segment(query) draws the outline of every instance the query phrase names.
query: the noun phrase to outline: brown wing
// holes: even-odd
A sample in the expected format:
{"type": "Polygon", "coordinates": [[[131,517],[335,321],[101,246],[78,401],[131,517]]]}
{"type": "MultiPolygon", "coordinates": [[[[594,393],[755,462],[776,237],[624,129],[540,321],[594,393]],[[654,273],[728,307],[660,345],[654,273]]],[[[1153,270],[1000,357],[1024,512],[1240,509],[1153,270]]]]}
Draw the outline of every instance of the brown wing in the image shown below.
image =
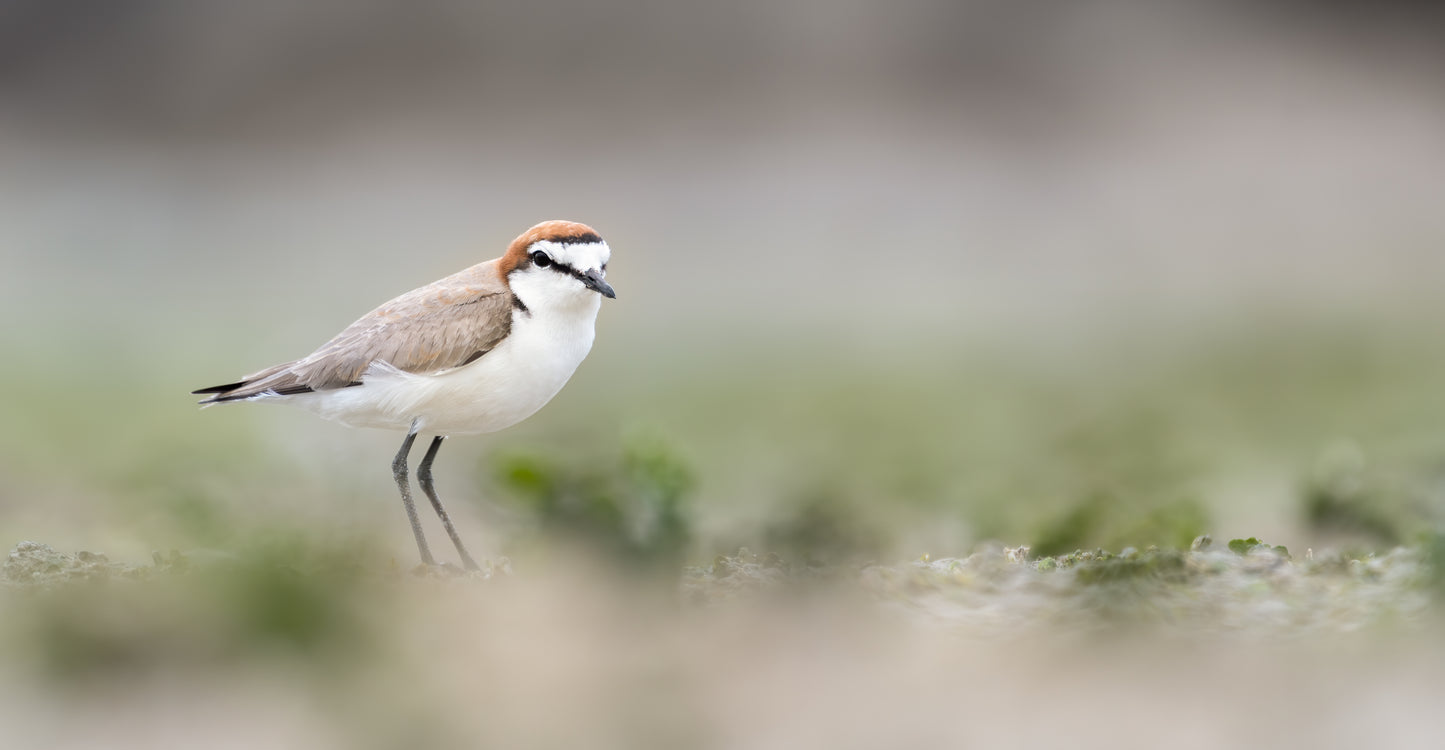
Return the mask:
{"type": "Polygon", "coordinates": [[[268,391],[290,394],[360,385],[364,373],[373,362],[383,361],[400,370],[417,373],[433,373],[467,364],[494,348],[510,331],[513,296],[497,272],[496,261],[489,261],[395,298],[362,317],[307,357],[257,372],[233,384],[197,391],[216,394],[202,403],[240,399],[268,391]]]}

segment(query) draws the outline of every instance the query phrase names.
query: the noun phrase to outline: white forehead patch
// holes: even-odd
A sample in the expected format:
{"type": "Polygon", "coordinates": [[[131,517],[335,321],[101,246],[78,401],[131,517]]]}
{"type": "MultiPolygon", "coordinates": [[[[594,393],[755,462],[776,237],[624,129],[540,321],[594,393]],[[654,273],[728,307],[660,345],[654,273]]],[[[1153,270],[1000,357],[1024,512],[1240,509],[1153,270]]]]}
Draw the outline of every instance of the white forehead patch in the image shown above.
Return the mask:
{"type": "Polygon", "coordinates": [[[532,244],[531,251],[541,250],[546,253],[556,262],[567,265],[580,272],[592,270],[600,270],[610,257],[610,249],[606,242],[570,243],[560,243],[549,240],[541,240],[532,244]]]}

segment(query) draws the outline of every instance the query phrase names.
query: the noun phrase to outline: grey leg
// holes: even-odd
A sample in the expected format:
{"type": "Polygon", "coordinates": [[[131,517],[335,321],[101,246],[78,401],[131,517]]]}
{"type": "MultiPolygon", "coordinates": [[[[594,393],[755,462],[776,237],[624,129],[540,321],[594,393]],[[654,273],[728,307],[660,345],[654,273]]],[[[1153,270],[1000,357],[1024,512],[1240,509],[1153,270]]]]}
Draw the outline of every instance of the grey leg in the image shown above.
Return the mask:
{"type": "Polygon", "coordinates": [[[421,488],[428,498],[454,544],[467,570],[480,570],[478,566],[466,550],[447,513],[434,490],[431,471],[432,463],[444,439],[444,436],[436,436],[431,443],[422,461],[418,467],[417,476],[421,488]]]}
{"type": "Polygon", "coordinates": [[[412,498],[408,480],[407,457],[416,437],[415,428],[406,437],[392,464],[394,478],[400,491],[403,503],[417,543],[422,561],[426,565],[436,565],[435,561],[430,552],[422,530],[412,498]]]}

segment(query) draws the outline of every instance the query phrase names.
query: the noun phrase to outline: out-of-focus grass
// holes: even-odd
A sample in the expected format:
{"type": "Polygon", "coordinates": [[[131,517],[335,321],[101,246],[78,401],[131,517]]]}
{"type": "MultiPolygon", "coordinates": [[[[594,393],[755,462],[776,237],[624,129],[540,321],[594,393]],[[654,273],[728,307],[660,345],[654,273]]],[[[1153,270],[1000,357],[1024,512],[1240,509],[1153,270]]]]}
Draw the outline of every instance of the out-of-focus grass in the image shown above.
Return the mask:
{"type": "MultiPolygon", "coordinates": [[[[1203,531],[1239,536],[1266,527],[1270,535],[1296,545],[1348,536],[1373,546],[1410,538],[1441,515],[1439,468],[1445,452],[1445,402],[1434,396],[1445,377],[1445,352],[1429,332],[1355,324],[1287,323],[1265,319],[1246,327],[1201,328],[1135,335],[1105,335],[1069,346],[916,339],[901,345],[858,345],[859,356],[847,357],[816,339],[792,351],[776,347],[702,358],[654,380],[650,370],[623,375],[611,359],[567,406],[602,424],[619,411],[667,435],[698,469],[699,539],[764,548],[763,540],[814,545],[803,531],[839,526],[833,537],[864,554],[950,548],[985,538],[1034,543],[1057,553],[1090,546],[1183,546],[1203,531]],[[1388,517],[1372,525],[1329,522],[1320,507],[1321,487],[1338,485],[1342,470],[1361,483],[1350,505],[1388,517]],[[1350,466],[1332,468],[1341,449],[1356,457],[1350,466]],[[767,367],[728,366],[727,356],[767,367]]],[[[544,414],[543,431],[569,422],[562,409],[544,414]]]]}
{"type": "MultiPolygon", "coordinates": [[[[604,332],[597,351],[555,403],[518,428],[487,439],[450,441],[439,467],[449,505],[485,498],[486,526],[523,539],[530,507],[557,523],[569,517],[623,539],[680,550],[695,561],[741,545],[831,559],[958,549],[988,537],[1056,553],[1098,546],[1181,546],[1203,531],[1225,536],[1264,533],[1294,546],[1347,537],[1374,547],[1413,539],[1440,519],[1445,415],[1445,352],[1430,330],[1260,321],[1251,328],[1222,326],[1125,335],[1090,327],[1094,339],[1062,345],[928,336],[837,345],[824,333],[790,348],[777,341],[676,351],[655,362],[651,343],[604,332]],[[618,435],[650,434],[647,457],[618,435]]],[[[388,435],[355,433],[275,406],[243,406],[197,413],[184,391],[227,367],[173,355],[145,361],[107,350],[108,375],[98,383],[81,364],[81,353],[55,349],[0,371],[0,390],[25,396],[0,400],[1,528],[15,538],[61,539],[60,528],[84,546],[103,533],[126,541],[126,550],[227,546],[253,524],[285,523],[349,533],[400,522],[385,466],[393,448],[388,435]]]]}

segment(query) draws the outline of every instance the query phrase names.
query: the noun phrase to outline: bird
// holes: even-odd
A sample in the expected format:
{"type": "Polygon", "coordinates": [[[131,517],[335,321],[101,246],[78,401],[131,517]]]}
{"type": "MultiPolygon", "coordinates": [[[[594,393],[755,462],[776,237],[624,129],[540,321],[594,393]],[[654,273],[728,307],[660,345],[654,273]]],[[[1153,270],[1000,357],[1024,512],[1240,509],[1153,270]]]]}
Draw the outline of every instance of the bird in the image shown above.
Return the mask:
{"type": "Polygon", "coordinates": [[[479,569],[460,538],[434,488],[430,468],[445,437],[489,433],[507,428],[534,414],[560,391],[592,348],[602,298],[616,299],[614,288],[605,280],[611,248],[591,226],[555,219],[536,224],[513,240],[504,254],[400,295],[372,310],[305,357],[263,369],[237,381],[194,391],[203,406],[253,401],[291,404],[346,426],[406,431],[391,468],[424,566],[436,566],[419,521],[410,487],[407,460],[418,435],[433,436],[415,476],[468,570],[479,569]]]}

